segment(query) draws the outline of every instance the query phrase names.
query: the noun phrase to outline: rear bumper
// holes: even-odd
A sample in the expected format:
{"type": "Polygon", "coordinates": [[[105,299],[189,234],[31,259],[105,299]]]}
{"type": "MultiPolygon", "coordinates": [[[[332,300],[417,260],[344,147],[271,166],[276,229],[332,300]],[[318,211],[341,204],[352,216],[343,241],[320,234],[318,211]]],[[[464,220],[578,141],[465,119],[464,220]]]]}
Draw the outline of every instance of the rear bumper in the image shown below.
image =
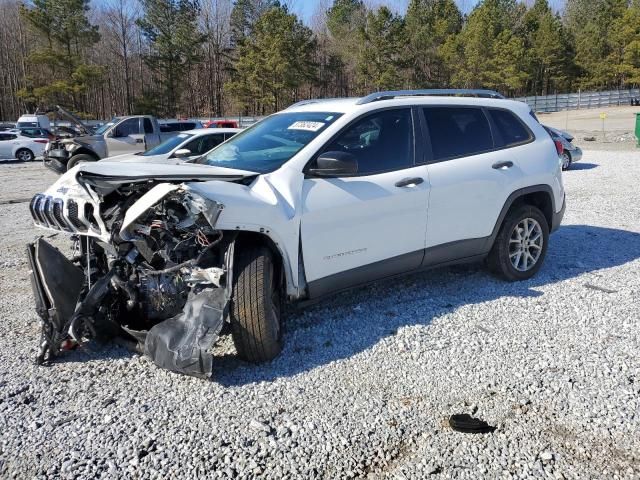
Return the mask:
{"type": "Polygon", "coordinates": [[[564,197],[563,195],[562,206],[559,212],[554,212],[552,220],[552,224],[550,229],[550,233],[554,232],[559,228],[564,216],[565,211],[566,207],[566,194],[564,197]]]}
{"type": "Polygon", "coordinates": [[[582,158],[583,154],[582,150],[578,147],[577,146],[574,150],[570,150],[568,151],[571,156],[571,161],[574,163],[580,161],[582,158]]]}

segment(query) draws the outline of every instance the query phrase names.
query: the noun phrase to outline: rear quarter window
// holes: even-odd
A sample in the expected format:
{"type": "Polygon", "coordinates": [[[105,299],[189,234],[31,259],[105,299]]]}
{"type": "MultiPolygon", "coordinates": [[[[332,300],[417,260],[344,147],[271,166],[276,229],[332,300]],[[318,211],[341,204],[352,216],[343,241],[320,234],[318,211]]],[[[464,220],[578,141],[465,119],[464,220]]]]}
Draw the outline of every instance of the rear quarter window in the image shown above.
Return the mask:
{"type": "Polygon", "coordinates": [[[482,109],[471,107],[429,107],[423,109],[429,132],[431,142],[434,161],[439,161],[478,154],[494,149],[494,144],[489,123],[482,109]]]}
{"type": "Polygon", "coordinates": [[[527,143],[533,138],[531,132],[517,116],[512,111],[497,109],[489,109],[489,113],[497,130],[497,140],[498,146],[506,148],[527,143]]]}

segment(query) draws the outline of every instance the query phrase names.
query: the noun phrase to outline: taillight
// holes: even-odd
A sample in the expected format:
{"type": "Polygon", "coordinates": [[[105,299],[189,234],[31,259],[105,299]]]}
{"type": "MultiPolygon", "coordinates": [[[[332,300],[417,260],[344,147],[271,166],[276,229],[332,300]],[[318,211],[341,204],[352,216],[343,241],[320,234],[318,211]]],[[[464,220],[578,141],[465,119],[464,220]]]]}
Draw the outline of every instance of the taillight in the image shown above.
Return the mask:
{"type": "Polygon", "coordinates": [[[35,139],[34,141],[35,143],[46,144],[48,143],[48,140],[42,139],[35,139]]]}
{"type": "Polygon", "coordinates": [[[562,142],[559,140],[554,140],[554,141],[558,155],[559,156],[563,154],[564,148],[562,142]]]}

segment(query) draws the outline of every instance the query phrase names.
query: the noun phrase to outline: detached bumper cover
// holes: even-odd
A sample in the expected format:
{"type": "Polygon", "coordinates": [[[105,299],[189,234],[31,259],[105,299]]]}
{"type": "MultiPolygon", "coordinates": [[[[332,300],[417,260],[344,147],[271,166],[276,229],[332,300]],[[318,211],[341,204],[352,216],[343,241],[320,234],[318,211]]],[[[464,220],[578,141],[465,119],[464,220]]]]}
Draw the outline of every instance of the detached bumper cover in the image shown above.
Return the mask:
{"type": "Polygon", "coordinates": [[[40,364],[52,359],[60,353],[64,343],[70,340],[79,341],[81,337],[115,335],[129,332],[143,347],[144,353],[160,367],[175,372],[208,379],[212,374],[213,356],[210,350],[219,337],[228,311],[230,292],[223,288],[207,288],[195,293],[191,293],[181,313],[157,324],[148,331],[132,331],[108,321],[98,312],[104,301],[115,292],[112,270],[87,289],[84,272],[54,247],[41,238],[27,245],[27,254],[31,272],[31,282],[36,304],[36,310],[42,321],[42,337],[36,362],[40,364]]]}

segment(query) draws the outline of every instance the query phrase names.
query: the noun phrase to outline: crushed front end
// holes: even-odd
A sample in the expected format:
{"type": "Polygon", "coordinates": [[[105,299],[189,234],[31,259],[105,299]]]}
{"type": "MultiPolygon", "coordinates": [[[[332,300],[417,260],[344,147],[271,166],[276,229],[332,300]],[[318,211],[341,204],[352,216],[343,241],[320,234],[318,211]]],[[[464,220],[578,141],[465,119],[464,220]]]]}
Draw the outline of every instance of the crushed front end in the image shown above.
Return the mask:
{"type": "Polygon", "coordinates": [[[200,197],[178,178],[167,181],[154,178],[116,180],[78,174],[77,181],[71,180],[68,174],[44,194],[36,195],[29,206],[35,223],[40,227],[70,234],[73,246],[68,257],[41,237],[28,245],[27,250],[37,311],[42,321],[42,336],[37,361],[41,363],[51,360],[63,350],[74,347],[92,339],[107,339],[119,336],[137,342],[139,348],[159,366],[177,372],[202,377],[211,376],[213,358],[210,351],[224,324],[231,295],[231,279],[234,236],[215,229],[216,221],[223,207],[214,201],[200,197]]]}

